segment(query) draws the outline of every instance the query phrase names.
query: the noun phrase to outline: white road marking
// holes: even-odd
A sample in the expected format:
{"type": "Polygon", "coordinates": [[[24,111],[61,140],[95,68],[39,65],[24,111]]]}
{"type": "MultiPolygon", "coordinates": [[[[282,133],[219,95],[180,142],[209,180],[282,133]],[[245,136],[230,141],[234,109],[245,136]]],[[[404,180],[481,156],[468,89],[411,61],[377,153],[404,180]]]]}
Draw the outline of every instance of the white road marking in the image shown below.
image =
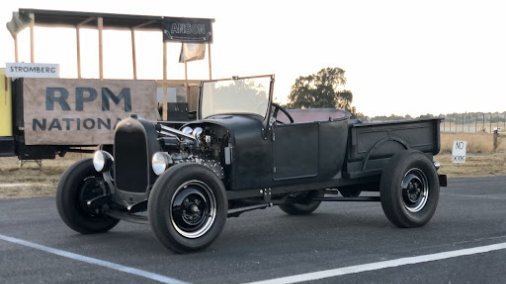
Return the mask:
{"type": "Polygon", "coordinates": [[[34,243],[0,234],[0,240],[31,248],[48,253],[56,255],[74,260],[107,268],[127,273],[157,281],[162,283],[181,284],[186,284],[188,283],[179,280],[162,275],[127,266],[122,265],[98,259],[77,254],[57,249],[34,243]]]}
{"type": "Polygon", "coordinates": [[[249,284],[282,284],[297,283],[307,281],[311,281],[345,275],[371,271],[402,266],[435,261],[477,254],[506,249],[506,243],[500,243],[491,245],[465,249],[457,250],[419,256],[402,258],[378,262],[332,269],[283,277],[248,283],[249,284]]]}

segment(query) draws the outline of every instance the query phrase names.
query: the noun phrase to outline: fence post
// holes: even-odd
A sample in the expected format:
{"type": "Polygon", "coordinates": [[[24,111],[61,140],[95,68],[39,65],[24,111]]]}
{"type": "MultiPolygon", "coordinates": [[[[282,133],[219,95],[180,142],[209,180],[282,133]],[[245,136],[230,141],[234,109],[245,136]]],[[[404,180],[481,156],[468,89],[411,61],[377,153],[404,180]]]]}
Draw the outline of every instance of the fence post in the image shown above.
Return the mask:
{"type": "Polygon", "coordinates": [[[493,132],[492,131],[492,113],[489,113],[490,118],[489,125],[489,133],[493,132]]]}
{"type": "Polygon", "coordinates": [[[493,132],[493,146],[494,150],[493,150],[495,153],[498,147],[498,141],[499,133],[498,129],[495,129],[493,132]]]}

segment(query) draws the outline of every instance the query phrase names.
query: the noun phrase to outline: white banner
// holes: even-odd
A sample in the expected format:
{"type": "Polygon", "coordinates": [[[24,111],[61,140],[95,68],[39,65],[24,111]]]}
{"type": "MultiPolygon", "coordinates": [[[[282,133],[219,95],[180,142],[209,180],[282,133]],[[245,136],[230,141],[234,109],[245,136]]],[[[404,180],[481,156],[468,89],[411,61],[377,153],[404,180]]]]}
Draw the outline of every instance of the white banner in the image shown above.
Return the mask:
{"type": "Polygon", "coordinates": [[[30,63],[6,63],[6,76],[10,78],[59,78],[60,75],[59,64],[30,63]]]}
{"type": "Polygon", "coordinates": [[[156,98],[156,82],[149,80],[107,80],[85,79],[42,79],[28,78],[23,80],[23,102],[25,141],[26,145],[86,145],[109,144],[113,143],[114,128],[120,120],[133,114],[156,121],[158,116],[156,98]]]}

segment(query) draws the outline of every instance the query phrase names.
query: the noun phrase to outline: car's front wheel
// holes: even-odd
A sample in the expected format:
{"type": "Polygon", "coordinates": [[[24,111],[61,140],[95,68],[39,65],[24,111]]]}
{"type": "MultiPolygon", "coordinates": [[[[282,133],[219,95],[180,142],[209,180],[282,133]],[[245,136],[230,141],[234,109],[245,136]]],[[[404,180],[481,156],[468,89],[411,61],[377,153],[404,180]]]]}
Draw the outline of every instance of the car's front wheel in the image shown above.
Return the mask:
{"type": "Polygon", "coordinates": [[[56,203],[59,215],[67,226],[76,231],[85,234],[105,232],[116,226],[119,220],[106,215],[102,212],[100,208],[89,208],[87,202],[97,197],[104,195],[103,179],[101,175],[95,171],[91,159],[86,159],[77,162],[65,171],[60,180],[57,188],[56,199],[56,203]]]}
{"type": "Polygon", "coordinates": [[[184,253],[199,250],[208,246],[216,239],[223,229],[226,220],[228,207],[224,185],[220,179],[209,169],[204,166],[196,164],[179,164],[168,169],[155,183],[149,197],[148,206],[148,215],[152,230],[157,239],[167,248],[178,253],[184,253]]]}

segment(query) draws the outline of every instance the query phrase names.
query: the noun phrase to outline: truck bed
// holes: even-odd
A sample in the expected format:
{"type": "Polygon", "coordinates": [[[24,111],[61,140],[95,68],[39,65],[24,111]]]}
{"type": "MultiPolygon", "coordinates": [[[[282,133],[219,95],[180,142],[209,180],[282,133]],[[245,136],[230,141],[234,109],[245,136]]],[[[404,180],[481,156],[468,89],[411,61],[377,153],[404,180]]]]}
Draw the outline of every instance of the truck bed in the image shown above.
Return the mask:
{"type": "Polygon", "coordinates": [[[430,158],[440,152],[440,138],[439,133],[441,118],[428,119],[408,120],[389,122],[361,123],[356,123],[350,124],[346,168],[344,173],[347,178],[356,178],[374,175],[380,175],[382,170],[392,156],[401,150],[412,149],[417,150],[427,154],[430,158]]]}

